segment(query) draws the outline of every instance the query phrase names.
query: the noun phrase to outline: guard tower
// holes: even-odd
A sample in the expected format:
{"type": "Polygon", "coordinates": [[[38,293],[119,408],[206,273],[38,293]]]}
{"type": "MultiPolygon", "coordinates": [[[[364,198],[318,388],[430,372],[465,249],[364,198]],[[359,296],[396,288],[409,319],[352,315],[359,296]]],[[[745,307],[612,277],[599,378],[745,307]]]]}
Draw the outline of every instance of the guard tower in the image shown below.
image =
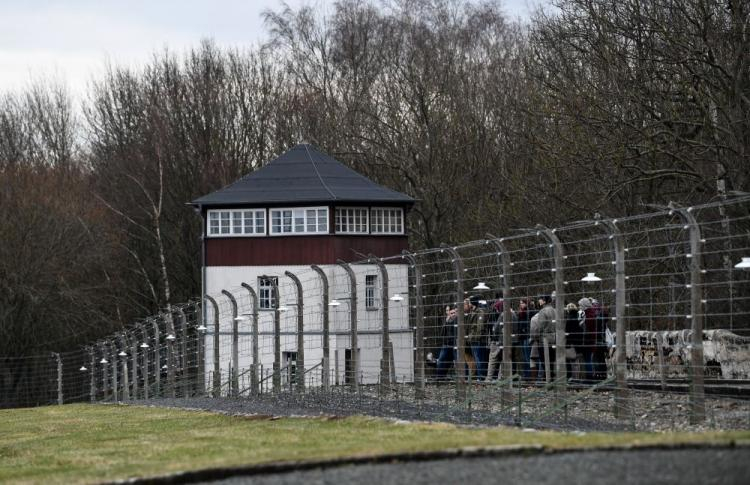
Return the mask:
{"type": "MultiPolygon", "coordinates": [[[[282,366],[291,366],[296,359],[299,344],[296,335],[296,291],[280,291],[278,303],[273,297],[273,286],[289,289],[287,271],[300,276],[303,292],[305,331],[304,343],[305,369],[321,363],[323,305],[329,305],[331,381],[343,382],[353,376],[353,364],[361,383],[377,382],[381,363],[383,302],[388,302],[389,333],[392,344],[395,375],[409,379],[413,374],[412,334],[408,324],[408,266],[395,261],[386,265],[389,295],[404,295],[401,303],[383,297],[382,273],[376,264],[352,264],[357,290],[356,299],[350,299],[350,276],[340,262],[362,261],[362,254],[385,257],[399,254],[409,246],[405,218],[414,201],[411,197],[379,185],[308,144],[300,144],[235,182],[192,202],[203,218],[203,293],[220,299],[223,290],[240,288],[243,283],[254,288],[258,294],[259,326],[259,360],[264,369],[270,369],[274,360],[274,313],[278,307],[289,308],[281,317],[282,366]],[[351,364],[350,316],[354,300],[356,304],[358,343],[357,362],[351,364]],[[321,278],[313,277],[312,264],[323,270],[329,285],[329,302],[321,300],[321,278]]],[[[225,319],[220,324],[221,369],[227,369],[230,359],[231,320],[225,319]]],[[[252,361],[250,345],[240,344],[239,373],[248,368],[252,361]]],[[[207,322],[206,349],[207,374],[212,364],[213,328],[207,322]]],[[[249,329],[240,328],[240,339],[244,342],[249,329]]]]}

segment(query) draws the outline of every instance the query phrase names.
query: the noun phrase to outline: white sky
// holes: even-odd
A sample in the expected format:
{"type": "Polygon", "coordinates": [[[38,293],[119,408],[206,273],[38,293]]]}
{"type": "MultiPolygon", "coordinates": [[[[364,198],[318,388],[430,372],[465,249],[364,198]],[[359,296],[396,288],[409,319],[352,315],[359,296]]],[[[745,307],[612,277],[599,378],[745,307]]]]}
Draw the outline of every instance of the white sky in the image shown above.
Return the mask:
{"type": "MultiPolygon", "coordinates": [[[[281,8],[280,0],[218,0],[208,1],[184,0],[0,0],[0,93],[21,89],[34,79],[50,77],[63,82],[77,95],[85,91],[88,82],[102,72],[105,62],[135,66],[145,63],[154,52],[168,47],[172,51],[181,52],[205,38],[212,38],[219,46],[249,46],[265,38],[266,34],[261,16],[264,10],[281,8]]],[[[505,0],[501,2],[510,17],[528,18],[531,0],[505,0]]],[[[333,4],[333,0],[286,0],[290,6],[311,5],[325,8],[333,4]]]]}

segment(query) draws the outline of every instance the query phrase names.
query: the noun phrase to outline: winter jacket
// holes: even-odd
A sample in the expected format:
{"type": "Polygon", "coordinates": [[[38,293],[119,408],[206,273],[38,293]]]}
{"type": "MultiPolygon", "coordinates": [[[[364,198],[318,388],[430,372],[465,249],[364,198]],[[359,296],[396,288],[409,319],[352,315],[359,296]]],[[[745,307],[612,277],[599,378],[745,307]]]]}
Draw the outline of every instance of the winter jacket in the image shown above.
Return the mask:
{"type": "Polygon", "coordinates": [[[576,352],[580,352],[580,350],[583,345],[583,340],[584,332],[580,325],[579,316],[579,312],[576,310],[567,310],[565,315],[566,317],[566,347],[570,348],[572,347],[576,349],[576,352]]]}
{"type": "Polygon", "coordinates": [[[556,315],[555,308],[550,304],[546,304],[539,312],[536,317],[537,319],[537,326],[532,325],[531,332],[533,340],[534,338],[540,345],[543,341],[543,338],[546,336],[550,344],[554,344],[556,339],[556,328],[554,320],[556,319],[556,315]]]}
{"type": "Polygon", "coordinates": [[[445,318],[443,325],[441,332],[442,340],[442,346],[452,347],[456,347],[456,330],[457,318],[455,317],[453,318],[445,318]]]}
{"type": "Polygon", "coordinates": [[[487,329],[485,328],[486,312],[482,309],[477,309],[474,311],[470,312],[465,315],[465,326],[467,334],[467,340],[469,344],[481,344],[486,341],[487,333],[487,329]]]}
{"type": "MultiPolygon", "coordinates": [[[[500,313],[498,317],[492,325],[491,328],[490,341],[503,346],[504,313],[500,313]]],[[[518,343],[519,336],[517,335],[518,321],[516,313],[511,310],[511,325],[512,343],[518,343]]]]}

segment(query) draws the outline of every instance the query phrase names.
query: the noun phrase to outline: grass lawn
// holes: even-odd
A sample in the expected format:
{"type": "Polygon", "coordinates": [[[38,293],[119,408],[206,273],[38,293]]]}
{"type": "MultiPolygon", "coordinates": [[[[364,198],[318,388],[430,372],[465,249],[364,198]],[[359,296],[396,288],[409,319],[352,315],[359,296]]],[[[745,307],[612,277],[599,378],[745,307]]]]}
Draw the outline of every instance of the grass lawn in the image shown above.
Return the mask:
{"type": "Polygon", "coordinates": [[[725,442],[750,439],[750,432],[712,432],[701,434],[613,433],[591,433],[527,432],[514,428],[472,428],[441,424],[400,424],[373,418],[319,419],[290,418],[265,420],[226,416],[204,412],[130,406],[76,404],[25,409],[0,410],[0,483],[86,483],[140,476],[150,476],[183,470],[278,461],[318,459],[417,450],[435,450],[465,446],[525,444],[538,444],[559,448],[581,446],[687,442],[725,442]]]}

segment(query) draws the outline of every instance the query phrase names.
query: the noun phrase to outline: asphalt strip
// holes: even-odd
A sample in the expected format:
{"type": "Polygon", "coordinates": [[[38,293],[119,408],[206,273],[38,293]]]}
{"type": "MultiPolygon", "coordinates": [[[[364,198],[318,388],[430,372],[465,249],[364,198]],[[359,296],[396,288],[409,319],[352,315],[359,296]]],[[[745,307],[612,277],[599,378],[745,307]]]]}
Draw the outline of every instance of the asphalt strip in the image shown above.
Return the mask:
{"type": "Polygon", "coordinates": [[[215,468],[178,472],[170,474],[150,477],[133,478],[105,483],[118,484],[166,484],[189,483],[212,481],[241,476],[253,476],[286,473],[316,469],[324,469],[352,465],[419,462],[457,458],[523,456],[560,454],[602,451],[676,450],[699,449],[719,449],[750,448],[750,442],[732,442],[717,444],[696,443],[632,445],[601,447],[579,447],[559,449],[538,445],[521,445],[454,448],[436,451],[382,454],[318,460],[289,461],[240,466],[215,468]]]}

